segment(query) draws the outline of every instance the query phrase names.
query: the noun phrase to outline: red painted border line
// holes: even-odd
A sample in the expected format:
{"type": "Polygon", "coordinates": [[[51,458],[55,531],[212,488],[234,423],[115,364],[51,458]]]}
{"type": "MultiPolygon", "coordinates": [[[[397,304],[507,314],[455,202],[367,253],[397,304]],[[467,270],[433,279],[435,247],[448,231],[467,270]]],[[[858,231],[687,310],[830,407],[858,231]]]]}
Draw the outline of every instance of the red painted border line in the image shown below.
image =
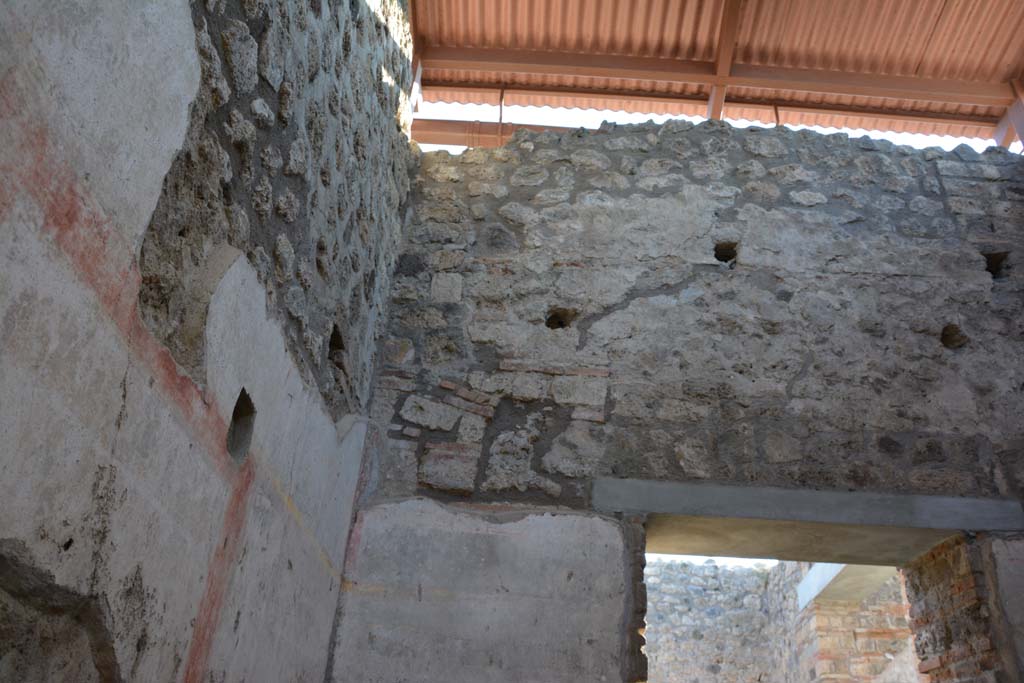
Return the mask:
{"type": "Polygon", "coordinates": [[[204,592],[195,621],[183,678],[184,683],[200,683],[205,675],[215,633],[220,620],[224,600],[232,573],[233,566],[238,556],[241,536],[245,527],[248,496],[254,479],[255,469],[250,458],[241,468],[225,511],[221,540],[209,565],[204,592]]]}
{"type": "Polygon", "coordinates": [[[9,74],[0,83],[0,123],[5,124],[4,138],[14,147],[4,155],[13,162],[0,161],[0,186],[4,186],[4,196],[0,198],[0,216],[6,214],[17,195],[29,197],[44,213],[42,230],[63,253],[82,282],[95,293],[100,307],[116,326],[129,350],[149,369],[163,392],[175,405],[192,434],[210,455],[218,472],[230,482],[238,475],[226,449],[227,423],[193,380],[179,368],[172,355],[144,324],[137,310],[140,276],[132,245],[112,226],[110,220],[84,187],[68,164],[58,159],[48,129],[43,125],[29,119],[23,100],[19,111],[16,91],[9,74]]]}

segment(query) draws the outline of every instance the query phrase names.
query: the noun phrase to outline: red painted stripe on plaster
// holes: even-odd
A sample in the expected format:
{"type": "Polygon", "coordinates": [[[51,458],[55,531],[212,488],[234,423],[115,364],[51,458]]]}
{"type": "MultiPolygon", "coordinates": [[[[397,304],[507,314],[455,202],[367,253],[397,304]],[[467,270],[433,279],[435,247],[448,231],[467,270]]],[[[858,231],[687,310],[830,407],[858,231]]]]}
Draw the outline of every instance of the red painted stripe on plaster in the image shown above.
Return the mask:
{"type": "Polygon", "coordinates": [[[347,576],[357,576],[357,563],[361,541],[361,537],[364,520],[363,512],[358,511],[347,540],[344,566],[342,569],[342,577],[347,576]]]}
{"type": "Polygon", "coordinates": [[[204,593],[197,610],[184,676],[185,682],[200,681],[204,674],[245,525],[247,501],[256,474],[252,459],[238,468],[226,450],[227,423],[193,380],[179,368],[169,351],[148,331],[137,310],[140,275],[133,245],[121,235],[53,143],[49,129],[42,122],[46,120],[30,77],[25,76],[29,87],[19,87],[19,70],[10,68],[0,79],[0,123],[5,141],[12,146],[0,158],[0,220],[7,215],[17,197],[26,197],[44,212],[42,230],[61,251],[82,282],[94,292],[101,309],[117,327],[128,349],[149,371],[211,463],[231,489],[218,544],[208,565],[204,593]]]}
{"type": "Polygon", "coordinates": [[[245,526],[248,497],[254,477],[255,469],[250,459],[240,469],[238,478],[225,511],[221,540],[209,565],[204,593],[195,621],[183,679],[184,683],[199,683],[204,678],[215,633],[220,620],[224,600],[235,562],[238,556],[241,536],[245,526]]]}
{"type": "Polygon", "coordinates": [[[175,406],[190,432],[208,454],[219,473],[232,485],[238,471],[226,449],[227,423],[193,380],[181,370],[170,353],[145,326],[137,310],[138,294],[141,279],[132,244],[121,235],[67,163],[60,159],[41,116],[34,119],[28,114],[33,107],[9,73],[0,82],[0,122],[6,124],[5,137],[17,147],[6,155],[12,161],[0,163],[0,186],[6,186],[4,201],[0,203],[0,216],[6,214],[17,196],[26,197],[42,209],[44,216],[42,229],[70,262],[80,280],[94,292],[102,310],[114,323],[130,351],[149,370],[163,392],[175,406]]]}

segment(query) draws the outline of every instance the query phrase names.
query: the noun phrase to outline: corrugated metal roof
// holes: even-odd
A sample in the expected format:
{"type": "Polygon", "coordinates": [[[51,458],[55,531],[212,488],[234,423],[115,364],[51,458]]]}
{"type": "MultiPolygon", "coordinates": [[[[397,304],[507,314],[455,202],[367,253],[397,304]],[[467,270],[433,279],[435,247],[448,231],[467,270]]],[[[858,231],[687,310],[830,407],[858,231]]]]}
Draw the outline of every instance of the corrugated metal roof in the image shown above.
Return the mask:
{"type": "MultiPolygon", "coordinates": [[[[413,0],[417,54],[427,55],[422,76],[425,97],[431,101],[473,102],[485,98],[495,101],[501,88],[509,90],[504,103],[587,108],[607,108],[648,113],[704,113],[712,84],[643,79],[572,75],[572,68],[563,73],[520,72],[502,69],[499,59],[486,68],[433,68],[429,58],[432,48],[478,48],[487,51],[535,51],[584,65],[588,55],[670,59],[711,64],[718,54],[720,25],[729,0],[413,0]],[[479,92],[450,86],[472,86],[489,90],[479,92]],[[677,102],[652,100],[648,97],[677,98],[677,102]]],[[[894,76],[1004,84],[1024,74],[1024,0],[742,0],[732,64],[742,66],[821,70],[885,77],[894,76]]],[[[814,124],[973,136],[988,136],[1013,97],[1010,88],[1007,103],[971,103],[854,95],[810,90],[728,86],[724,116],[755,113],[762,120],[814,124]],[[922,120],[886,118],[886,114],[918,117],[922,120]]]]}

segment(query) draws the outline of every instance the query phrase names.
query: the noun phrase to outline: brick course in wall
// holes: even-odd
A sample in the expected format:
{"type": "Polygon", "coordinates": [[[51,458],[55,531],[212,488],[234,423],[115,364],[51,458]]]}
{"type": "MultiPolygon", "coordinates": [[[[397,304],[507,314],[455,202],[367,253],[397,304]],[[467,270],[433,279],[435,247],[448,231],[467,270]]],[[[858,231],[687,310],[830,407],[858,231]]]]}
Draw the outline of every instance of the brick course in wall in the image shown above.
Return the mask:
{"type": "Polygon", "coordinates": [[[920,662],[920,671],[928,676],[930,683],[988,683],[1016,681],[1006,669],[996,649],[990,601],[992,597],[987,589],[982,546],[975,540],[958,537],[943,543],[913,562],[905,571],[907,595],[910,602],[910,622],[915,635],[915,643],[920,662]]]}

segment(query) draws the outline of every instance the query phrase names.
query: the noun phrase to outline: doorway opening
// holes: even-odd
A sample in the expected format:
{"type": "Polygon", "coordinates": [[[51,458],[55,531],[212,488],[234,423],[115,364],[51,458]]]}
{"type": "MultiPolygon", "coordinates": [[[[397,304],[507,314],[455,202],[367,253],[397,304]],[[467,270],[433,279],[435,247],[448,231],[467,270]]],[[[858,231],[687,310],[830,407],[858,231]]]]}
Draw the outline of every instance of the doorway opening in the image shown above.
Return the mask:
{"type": "Polygon", "coordinates": [[[650,683],[692,683],[696,681],[727,681],[731,683],[822,683],[829,681],[864,683],[918,683],[918,662],[909,623],[909,606],[901,577],[895,567],[647,553],[645,575],[647,598],[645,645],[650,683]]]}

